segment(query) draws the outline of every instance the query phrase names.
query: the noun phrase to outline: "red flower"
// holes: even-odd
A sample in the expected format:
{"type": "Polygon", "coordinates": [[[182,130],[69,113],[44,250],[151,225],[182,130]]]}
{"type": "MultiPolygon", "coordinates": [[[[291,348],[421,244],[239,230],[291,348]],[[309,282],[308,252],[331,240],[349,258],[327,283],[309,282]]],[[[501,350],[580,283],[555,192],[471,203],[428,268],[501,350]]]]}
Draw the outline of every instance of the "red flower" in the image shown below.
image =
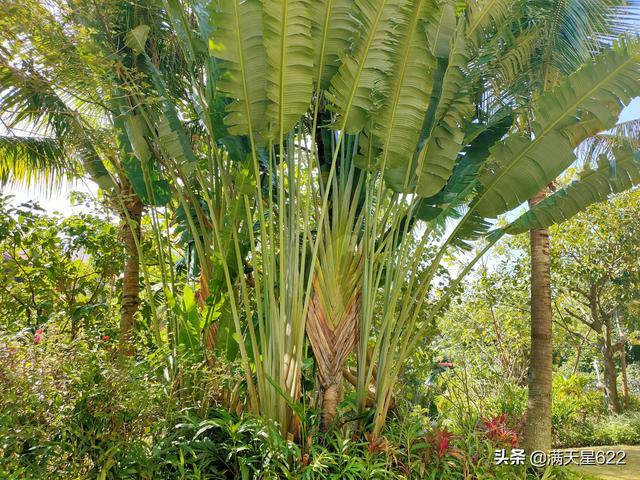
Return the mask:
{"type": "Polygon", "coordinates": [[[110,336],[108,335],[103,335],[102,338],[102,340],[106,342],[110,340],[110,336]]]}
{"type": "Polygon", "coordinates": [[[452,436],[452,433],[445,430],[439,430],[436,434],[435,438],[436,448],[436,453],[438,458],[442,458],[446,454],[449,449],[452,436]]]}

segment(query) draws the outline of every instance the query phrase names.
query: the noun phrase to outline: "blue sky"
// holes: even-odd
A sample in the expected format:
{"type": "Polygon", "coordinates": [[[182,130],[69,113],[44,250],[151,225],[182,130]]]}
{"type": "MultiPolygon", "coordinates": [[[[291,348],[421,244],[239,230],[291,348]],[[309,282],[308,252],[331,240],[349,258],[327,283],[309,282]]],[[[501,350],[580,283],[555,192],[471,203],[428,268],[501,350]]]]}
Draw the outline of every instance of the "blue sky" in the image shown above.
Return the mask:
{"type": "Polygon", "coordinates": [[[620,116],[619,122],[623,122],[636,119],[640,119],[640,97],[637,97],[624,109],[620,116]]]}

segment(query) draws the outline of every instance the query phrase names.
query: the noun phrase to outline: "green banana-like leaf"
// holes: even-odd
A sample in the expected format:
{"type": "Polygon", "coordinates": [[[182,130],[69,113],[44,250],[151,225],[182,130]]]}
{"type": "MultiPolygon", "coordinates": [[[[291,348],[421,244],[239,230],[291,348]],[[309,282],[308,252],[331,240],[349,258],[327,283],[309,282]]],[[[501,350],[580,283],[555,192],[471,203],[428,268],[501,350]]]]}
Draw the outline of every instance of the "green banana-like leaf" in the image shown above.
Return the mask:
{"type": "Polygon", "coordinates": [[[435,59],[425,41],[424,30],[425,26],[432,21],[435,10],[432,0],[411,0],[400,11],[394,25],[392,40],[393,49],[396,53],[390,75],[384,83],[384,88],[378,93],[383,102],[379,112],[375,117],[372,131],[375,145],[382,149],[377,161],[378,167],[385,172],[385,179],[392,188],[402,191],[407,188],[409,171],[406,160],[412,157],[419,138],[424,116],[428,106],[430,97],[432,73],[435,67],[435,59]]]}
{"type": "Polygon", "coordinates": [[[150,137],[147,127],[141,115],[125,115],[122,123],[126,133],[128,141],[133,152],[140,162],[148,162],[151,157],[151,153],[147,142],[147,138],[150,137]]]}
{"type": "Polygon", "coordinates": [[[185,286],[183,299],[180,303],[175,302],[174,309],[178,315],[178,342],[185,350],[185,352],[199,357],[202,353],[201,332],[202,327],[200,314],[198,311],[195,293],[189,286],[185,286]]]}
{"type": "Polygon", "coordinates": [[[533,229],[541,229],[565,221],[594,203],[606,200],[609,195],[622,192],[640,183],[640,152],[633,152],[630,147],[614,151],[615,161],[615,171],[611,166],[609,160],[603,156],[597,169],[586,169],[579,179],[546,198],[506,227],[505,232],[511,234],[518,234],[533,229]]]}
{"type": "Polygon", "coordinates": [[[458,154],[463,149],[466,125],[473,112],[473,105],[469,96],[467,81],[464,70],[469,62],[464,32],[464,25],[461,21],[456,28],[448,58],[439,59],[429,106],[423,121],[422,130],[415,154],[416,172],[416,193],[422,197],[429,197],[438,192],[447,182],[453,171],[458,154]]]}
{"type": "Polygon", "coordinates": [[[313,64],[314,58],[311,34],[311,23],[309,19],[309,0],[264,0],[264,42],[266,49],[268,66],[267,71],[267,96],[269,100],[266,111],[269,123],[269,138],[276,139],[280,135],[284,136],[299,120],[302,115],[308,110],[313,90],[313,64]]]}
{"type": "Polygon", "coordinates": [[[376,109],[372,93],[377,82],[381,81],[381,73],[389,72],[391,65],[391,58],[388,45],[391,20],[397,13],[401,5],[389,0],[355,0],[356,8],[355,16],[358,21],[354,29],[355,36],[353,50],[346,55],[336,74],[331,81],[331,85],[326,94],[338,116],[336,128],[344,128],[345,133],[354,134],[362,131],[369,117],[376,109]]]}
{"type": "Polygon", "coordinates": [[[472,105],[467,94],[466,78],[464,70],[468,62],[462,21],[457,24],[453,2],[442,2],[437,6],[431,1],[411,0],[403,7],[392,24],[390,47],[394,59],[386,88],[382,92],[381,110],[375,118],[373,131],[375,144],[381,151],[377,164],[384,172],[385,181],[393,189],[399,191],[414,191],[422,197],[429,197],[440,191],[450,177],[464,142],[464,130],[467,119],[472,114],[472,105]],[[424,39],[425,31],[427,38],[426,46],[424,39]]]}
{"type": "Polygon", "coordinates": [[[504,109],[492,117],[484,124],[472,124],[467,128],[466,142],[468,146],[463,151],[451,177],[442,191],[432,197],[422,199],[423,205],[438,205],[454,203],[460,204],[460,202],[469,196],[470,191],[474,188],[477,174],[490,154],[490,148],[502,139],[512,127],[513,117],[509,109],[504,109]]]}
{"type": "Polygon", "coordinates": [[[430,50],[435,57],[445,59],[449,58],[453,40],[455,36],[456,28],[456,16],[454,4],[450,0],[438,1],[438,10],[434,17],[433,21],[429,22],[426,26],[426,31],[430,50]]]}
{"type": "Polygon", "coordinates": [[[352,12],[354,4],[353,0],[312,0],[311,5],[311,21],[315,71],[313,79],[319,80],[319,88],[324,89],[329,87],[331,78],[336,74],[341,63],[341,58],[350,46],[350,42],[355,28],[355,22],[352,12]]]}
{"type": "Polygon", "coordinates": [[[170,186],[167,180],[162,177],[149,148],[148,139],[151,136],[141,115],[127,115],[116,118],[114,123],[119,132],[118,139],[121,153],[120,162],[135,192],[146,205],[162,206],[167,204],[171,196],[170,186]]]}
{"type": "Polygon", "coordinates": [[[233,135],[248,135],[257,141],[267,133],[266,110],[268,102],[267,93],[267,57],[263,35],[263,15],[262,2],[258,0],[246,0],[242,2],[235,0],[220,0],[215,15],[216,28],[209,43],[210,54],[220,60],[225,73],[218,83],[218,88],[234,101],[227,106],[226,124],[233,135]]]}
{"type": "MultiPolygon", "coordinates": [[[[512,126],[513,118],[509,109],[498,113],[483,125],[472,124],[467,129],[466,141],[470,144],[463,152],[449,181],[443,190],[433,197],[423,199],[419,201],[415,214],[417,218],[429,222],[432,228],[445,229],[448,221],[460,218],[465,212],[467,202],[477,185],[476,177],[478,172],[489,156],[491,147],[503,137],[512,126]]],[[[472,241],[480,238],[490,229],[491,224],[476,212],[472,212],[461,227],[457,229],[450,241],[451,245],[467,250],[472,248],[472,241]]]]}
{"type": "MultiPolygon", "coordinates": [[[[194,168],[197,162],[191,141],[183,123],[180,119],[176,104],[170,100],[164,76],[153,63],[149,56],[145,55],[145,64],[150,74],[152,81],[160,96],[163,109],[155,118],[155,127],[158,137],[158,143],[165,156],[172,159],[186,171],[194,168]]],[[[138,158],[142,161],[151,152],[145,151],[140,138],[148,129],[149,125],[143,125],[142,119],[133,123],[136,127],[132,131],[137,137],[130,139],[133,147],[136,151],[136,155],[141,154],[138,158]]],[[[147,111],[150,117],[151,112],[147,111]]]]}
{"type": "Polygon", "coordinates": [[[492,148],[486,170],[479,176],[483,188],[472,207],[484,217],[494,217],[512,209],[528,199],[553,180],[575,160],[574,148],[585,138],[613,126],[622,107],[634,96],[640,94],[640,83],[638,79],[639,60],[628,46],[622,45],[606,51],[593,61],[570,76],[554,90],[547,93],[539,99],[534,110],[533,134],[531,139],[523,134],[514,134],[492,148]]]}

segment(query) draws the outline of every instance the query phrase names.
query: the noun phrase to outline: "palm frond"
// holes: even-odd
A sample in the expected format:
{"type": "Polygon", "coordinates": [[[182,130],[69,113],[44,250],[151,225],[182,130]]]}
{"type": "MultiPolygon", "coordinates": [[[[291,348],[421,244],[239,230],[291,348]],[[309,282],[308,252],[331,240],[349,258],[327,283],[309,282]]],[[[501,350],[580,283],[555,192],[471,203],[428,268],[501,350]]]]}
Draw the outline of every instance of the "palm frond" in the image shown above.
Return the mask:
{"type": "Polygon", "coordinates": [[[480,43],[483,36],[492,24],[499,24],[510,14],[513,6],[518,3],[508,0],[471,0],[467,2],[466,17],[467,21],[466,35],[476,44],[480,43]]]}
{"type": "Polygon", "coordinates": [[[102,161],[94,145],[93,128],[82,121],[80,114],[69,107],[46,79],[36,73],[20,70],[12,65],[4,58],[0,56],[0,84],[3,88],[0,92],[0,110],[6,114],[5,121],[9,127],[25,124],[30,125],[39,133],[51,136],[59,143],[66,146],[76,154],[85,172],[103,189],[113,189],[115,184],[109,172],[102,161]]]}
{"type": "Polygon", "coordinates": [[[612,158],[614,149],[625,145],[626,144],[636,149],[640,149],[640,119],[637,119],[619,123],[611,129],[607,131],[593,136],[586,139],[577,147],[576,152],[578,158],[581,163],[592,163],[596,161],[603,155],[608,158],[612,158]]]}
{"type": "Polygon", "coordinates": [[[44,137],[31,137],[4,135],[0,137],[0,184],[19,184],[30,186],[40,183],[44,183],[43,187],[55,188],[61,186],[65,179],[72,177],[74,173],[71,163],[67,159],[62,145],[56,139],[44,137]]]}

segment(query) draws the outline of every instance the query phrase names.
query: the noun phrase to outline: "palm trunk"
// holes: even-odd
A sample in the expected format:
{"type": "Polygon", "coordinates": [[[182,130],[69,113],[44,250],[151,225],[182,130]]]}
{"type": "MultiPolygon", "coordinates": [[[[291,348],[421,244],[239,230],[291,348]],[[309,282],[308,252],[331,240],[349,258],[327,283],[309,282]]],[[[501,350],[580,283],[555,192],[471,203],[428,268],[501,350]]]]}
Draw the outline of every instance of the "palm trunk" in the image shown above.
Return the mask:
{"type": "Polygon", "coordinates": [[[321,407],[321,429],[325,431],[333,424],[337,413],[337,407],[343,398],[343,369],[347,357],[357,343],[358,335],[358,322],[360,314],[360,295],[358,291],[354,293],[341,314],[328,308],[320,301],[320,297],[317,292],[318,285],[314,278],[314,292],[309,309],[306,326],[309,339],[313,350],[317,365],[321,407]]]}
{"type": "Polygon", "coordinates": [[[135,333],[136,315],[139,307],[140,275],[140,263],[137,244],[140,240],[141,230],[140,226],[143,206],[141,200],[133,193],[130,198],[125,204],[126,212],[122,217],[123,231],[123,241],[126,255],[123,278],[120,326],[119,353],[123,356],[133,356],[135,352],[134,333],[135,333]]]}
{"type": "MultiPolygon", "coordinates": [[[[552,323],[550,273],[550,246],[548,229],[530,230],[531,262],[531,344],[528,385],[528,406],[524,437],[524,446],[527,451],[541,450],[547,451],[551,448],[552,390],[552,323]]],[[[530,208],[540,202],[546,196],[544,190],[529,200],[530,208]]]]}

